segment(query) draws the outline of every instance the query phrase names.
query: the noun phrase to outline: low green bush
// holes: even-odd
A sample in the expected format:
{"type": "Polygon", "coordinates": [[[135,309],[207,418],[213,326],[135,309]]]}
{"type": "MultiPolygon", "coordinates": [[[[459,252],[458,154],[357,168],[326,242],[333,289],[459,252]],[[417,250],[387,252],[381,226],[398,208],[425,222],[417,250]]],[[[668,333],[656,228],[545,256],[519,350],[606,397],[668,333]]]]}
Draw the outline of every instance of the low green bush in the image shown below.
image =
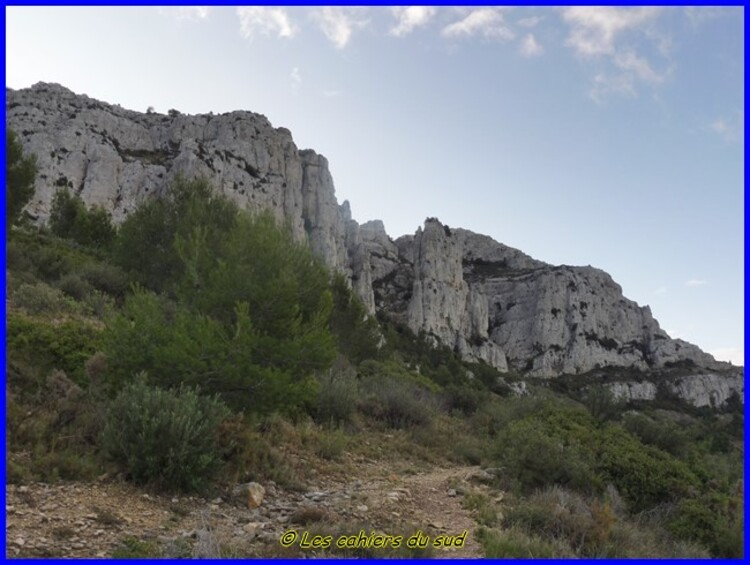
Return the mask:
{"type": "Polygon", "coordinates": [[[370,378],[362,385],[364,390],[361,409],[364,413],[390,428],[403,429],[427,425],[431,421],[433,409],[431,405],[435,402],[430,392],[411,382],[388,377],[370,378]]]}
{"type": "Polygon", "coordinates": [[[222,456],[218,448],[218,432],[220,424],[230,415],[229,409],[218,400],[200,395],[195,391],[187,388],[171,391],[151,387],[146,384],[145,378],[141,377],[124,388],[111,404],[101,439],[102,447],[105,453],[125,470],[133,481],[139,484],[152,484],[161,489],[170,490],[194,491],[203,488],[219,468],[222,456]]]}
{"type": "Polygon", "coordinates": [[[683,427],[663,418],[657,421],[639,413],[630,413],[623,416],[623,427],[645,444],[652,445],[677,456],[682,456],[686,453],[689,441],[687,434],[683,431],[683,427]]]}
{"type": "Polygon", "coordinates": [[[602,427],[586,410],[547,403],[540,411],[508,424],[496,434],[494,456],[498,463],[506,467],[511,484],[525,492],[551,485],[560,485],[588,494],[602,492],[603,485],[610,483],[616,487],[633,513],[667,502],[674,501],[697,491],[701,482],[684,462],[657,448],[645,445],[619,425],[609,424],[602,427]]]}
{"type": "MultiPolygon", "coordinates": [[[[278,425],[262,420],[260,424],[248,422],[243,414],[237,414],[221,423],[219,449],[224,455],[225,462],[221,477],[224,482],[234,483],[252,481],[272,481],[285,488],[293,490],[300,490],[304,488],[302,477],[304,469],[299,469],[294,465],[299,463],[298,459],[291,457],[278,447],[289,443],[290,439],[277,429],[269,429],[278,427],[285,428],[284,424],[278,425]]],[[[267,418],[277,422],[282,419],[275,414],[267,418]]]]}
{"type": "Polygon", "coordinates": [[[57,191],[53,199],[49,222],[51,232],[60,237],[70,239],[82,245],[86,245],[106,250],[112,243],[117,232],[111,221],[110,214],[103,208],[94,206],[89,209],[78,195],[72,195],[66,188],[57,191]]]}
{"type": "Polygon", "coordinates": [[[26,272],[48,283],[53,283],[68,273],[80,271],[84,265],[94,260],[88,250],[83,250],[72,242],[64,240],[43,231],[31,230],[14,230],[10,235],[7,251],[8,255],[8,268],[13,272],[26,272]]]}
{"type": "Polygon", "coordinates": [[[115,300],[109,295],[97,290],[94,290],[83,298],[83,304],[89,313],[99,320],[104,321],[110,318],[115,309],[115,300]]]}
{"type": "Polygon", "coordinates": [[[730,558],[741,558],[744,554],[744,533],[743,500],[740,494],[732,497],[716,493],[712,493],[700,497],[683,499],[678,505],[676,515],[669,523],[668,528],[673,534],[679,538],[700,543],[707,547],[715,557],[730,558]]]}
{"type": "Polygon", "coordinates": [[[473,512],[475,520],[482,526],[491,527],[498,525],[499,516],[498,512],[493,503],[489,500],[487,496],[478,492],[470,492],[465,494],[463,502],[463,506],[473,512]]]}
{"type": "Polygon", "coordinates": [[[75,300],[81,301],[92,291],[93,287],[77,273],[68,273],[60,278],[60,279],[56,284],[61,291],[75,300]]]}
{"type": "Polygon", "coordinates": [[[7,316],[7,350],[9,359],[19,359],[28,360],[43,373],[56,369],[62,370],[81,386],[86,383],[84,363],[99,347],[101,340],[101,331],[89,323],[74,319],[57,322],[47,321],[12,313],[7,316]]]}
{"type": "Polygon", "coordinates": [[[450,384],[444,388],[444,395],[448,410],[456,410],[466,416],[475,413],[482,403],[486,401],[489,392],[467,385],[460,385],[450,384]]]}
{"type": "Polygon", "coordinates": [[[117,266],[101,262],[93,262],[86,265],[81,271],[81,275],[83,279],[96,289],[113,297],[118,298],[122,297],[130,287],[131,281],[124,271],[117,266]]]}
{"type": "Polygon", "coordinates": [[[609,421],[616,420],[623,411],[625,404],[614,397],[610,389],[605,386],[590,386],[583,399],[583,403],[593,417],[599,422],[603,423],[609,421]]]}
{"type": "Polygon", "coordinates": [[[32,284],[22,283],[11,294],[11,302],[16,306],[21,308],[30,314],[49,314],[49,315],[74,312],[78,309],[76,303],[64,295],[61,291],[42,282],[32,284]]]}
{"type": "Polygon", "coordinates": [[[348,436],[342,430],[335,428],[321,430],[317,435],[316,439],[315,454],[320,457],[327,460],[339,460],[348,444],[348,436]]]}
{"type": "Polygon", "coordinates": [[[505,526],[517,526],[547,539],[554,538],[561,540],[575,550],[576,555],[590,557],[607,556],[607,544],[617,519],[608,503],[601,503],[595,500],[590,505],[580,494],[555,486],[536,493],[507,512],[504,520],[505,526]]]}
{"type": "Polygon", "coordinates": [[[319,423],[342,424],[349,423],[359,403],[359,387],[354,369],[347,366],[339,358],[327,375],[319,379],[319,383],[315,418],[319,423]]]}
{"type": "Polygon", "coordinates": [[[644,445],[620,426],[607,426],[599,436],[596,446],[598,453],[597,468],[606,481],[614,484],[627,502],[630,510],[636,512],[650,508],[662,503],[670,502],[697,492],[700,482],[686,464],[667,453],[652,446],[644,445]]]}
{"type": "Polygon", "coordinates": [[[494,443],[494,458],[506,471],[500,479],[507,482],[501,486],[508,488],[516,488],[525,493],[551,485],[559,485],[586,492],[594,492],[602,487],[601,481],[595,471],[595,456],[577,438],[560,436],[549,432],[546,426],[535,418],[528,418],[511,423],[498,433],[494,443]]]}
{"type": "Polygon", "coordinates": [[[480,528],[476,534],[484,549],[485,556],[489,558],[515,558],[524,559],[535,558],[572,557],[573,553],[570,549],[551,542],[537,535],[530,534],[519,528],[510,528],[501,530],[484,528],[480,528]]]}
{"type": "Polygon", "coordinates": [[[112,557],[116,559],[133,559],[156,558],[163,557],[163,553],[161,549],[154,540],[142,540],[132,537],[127,537],[112,551],[112,557]]]}

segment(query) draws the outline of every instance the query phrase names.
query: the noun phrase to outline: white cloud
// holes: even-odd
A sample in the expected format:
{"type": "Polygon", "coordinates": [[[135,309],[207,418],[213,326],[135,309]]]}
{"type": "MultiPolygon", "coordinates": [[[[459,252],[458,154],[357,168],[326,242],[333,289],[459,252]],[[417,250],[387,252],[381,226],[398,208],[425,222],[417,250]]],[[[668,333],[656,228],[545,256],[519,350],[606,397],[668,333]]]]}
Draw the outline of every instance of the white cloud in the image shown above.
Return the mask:
{"type": "Polygon", "coordinates": [[[370,22],[364,15],[366,12],[366,8],[351,8],[325,7],[313,11],[313,17],[319,24],[326,37],[339,49],[343,49],[349,42],[355,29],[360,29],[365,27],[370,22]]]}
{"type": "Polygon", "coordinates": [[[708,283],[707,281],[700,279],[691,279],[687,281],[686,280],[685,286],[690,287],[695,287],[707,285],[708,283]]]}
{"type": "Polygon", "coordinates": [[[321,93],[324,97],[329,98],[333,98],[341,96],[343,92],[339,90],[325,90],[321,93]]]}
{"type": "Polygon", "coordinates": [[[605,98],[611,94],[623,95],[631,97],[635,97],[637,95],[632,75],[625,73],[598,73],[593,79],[593,83],[589,91],[589,95],[591,99],[598,103],[603,103],[605,98]]]}
{"type": "Polygon", "coordinates": [[[614,94],[622,96],[637,97],[639,84],[654,86],[664,82],[670,70],[662,72],[655,69],[651,62],[635,50],[635,34],[642,42],[651,43],[664,59],[668,60],[671,52],[671,39],[658,31],[654,25],[662,10],[655,7],[632,8],[598,7],[573,7],[563,9],[563,20],[571,27],[566,44],[586,60],[595,60],[599,62],[599,68],[594,76],[589,95],[594,101],[601,103],[607,95],[614,94]]]}
{"type": "Polygon", "coordinates": [[[567,41],[578,53],[586,56],[611,55],[615,53],[615,41],[618,35],[627,30],[637,29],[653,21],[660,13],[660,8],[650,7],[636,8],[594,7],[572,7],[564,9],[563,18],[571,27],[571,31],[567,41]]]}
{"type": "Polygon", "coordinates": [[[715,359],[729,362],[737,366],[744,366],[744,349],[733,347],[727,347],[723,348],[719,348],[708,351],[715,359]]]}
{"type": "Polygon", "coordinates": [[[538,16],[533,16],[524,18],[518,20],[517,24],[522,27],[528,28],[532,28],[536,26],[543,19],[538,16]]]}
{"type": "Polygon", "coordinates": [[[426,25],[434,16],[437,10],[433,7],[421,6],[411,6],[409,7],[396,7],[391,10],[393,14],[397,19],[397,23],[391,28],[390,33],[395,36],[400,37],[407,35],[417,28],[426,25]]]}
{"type": "Polygon", "coordinates": [[[533,57],[538,56],[542,54],[544,50],[542,46],[536,40],[533,34],[529,33],[522,39],[520,47],[520,52],[523,56],[528,57],[533,57]]]}
{"type": "Polygon", "coordinates": [[[729,124],[725,120],[720,118],[716,120],[710,124],[710,128],[715,132],[721,135],[726,135],[730,128],[729,124]]]}
{"type": "Polygon", "coordinates": [[[171,16],[180,21],[198,21],[205,20],[209,15],[211,11],[211,8],[207,6],[184,6],[180,7],[160,7],[158,11],[162,14],[171,16]]]}
{"type": "Polygon", "coordinates": [[[449,38],[466,37],[476,35],[480,35],[488,39],[493,39],[503,41],[507,41],[513,39],[515,35],[511,28],[506,23],[500,9],[494,8],[480,8],[471,11],[467,16],[460,20],[446,26],[442,31],[442,35],[449,38]]]}
{"type": "Polygon", "coordinates": [[[668,287],[666,286],[661,286],[654,291],[654,294],[658,295],[662,294],[666,294],[668,291],[668,287]]]}
{"type": "Polygon", "coordinates": [[[240,26],[241,34],[246,38],[252,40],[257,34],[268,36],[274,35],[280,38],[291,38],[297,33],[297,27],[293,24],[284,8],[252,7],[238,7],[236,12],[240,22],[240,26]]]}
{"type": "Polygon", "coordinates": [[[712,132],[720,136],[727,142],[734,142],[739,140],[744,127],[743,120],[740,116],[735,116],[732,118],[718,118],[709,124],[708,129],[712,132]]]}
{"type": "Polygon", "coordinates": [[[631,73],[637,78],[643,81],[656,84],[663,81],[664,77],[653,69],[647,60],[637,55],[632,50],[616,53],[613,59],[615,65],[622,70],[631,73]]]}
{"type": "Polygon", "coordinates": [[[180,15],[183,19],[195,20],[199,20],[206,19],[210,12],[210,8],[207,6],[187,6],[177,8],[180,15]]]}
{"type": "Polygon", "coordinates": [[[290,81],[292,89],[296,91],[301,87],[302,83],[302,77],[298,67],[294,67],[290,74],[290,81]]]}

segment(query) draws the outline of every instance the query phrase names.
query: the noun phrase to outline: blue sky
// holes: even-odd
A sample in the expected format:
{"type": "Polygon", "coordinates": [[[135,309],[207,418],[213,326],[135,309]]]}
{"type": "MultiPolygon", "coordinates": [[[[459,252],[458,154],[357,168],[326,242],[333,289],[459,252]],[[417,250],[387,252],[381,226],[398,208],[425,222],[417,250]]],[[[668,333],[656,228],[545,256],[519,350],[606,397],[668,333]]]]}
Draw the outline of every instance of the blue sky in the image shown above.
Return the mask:
{"type": "Polygon", "coordinates": [[[481,233],[552,264],[591,265],[608,271],[632,300],[648,305],[665,330],[725,359],[744,364],[744,8],[427,8],[214,8],[6,8],[6,86],[24,88],[39,81],[58,82],[79,93],[141,111],[177,109],[185,113],[224,112],[242,108],[267,115],[274,125],[290,128],[299,147],[310,147],[328,157],[339,200],[349,199],[356,220],[382,219],[392,237],[414,232],[427,216],[481,233]]]}

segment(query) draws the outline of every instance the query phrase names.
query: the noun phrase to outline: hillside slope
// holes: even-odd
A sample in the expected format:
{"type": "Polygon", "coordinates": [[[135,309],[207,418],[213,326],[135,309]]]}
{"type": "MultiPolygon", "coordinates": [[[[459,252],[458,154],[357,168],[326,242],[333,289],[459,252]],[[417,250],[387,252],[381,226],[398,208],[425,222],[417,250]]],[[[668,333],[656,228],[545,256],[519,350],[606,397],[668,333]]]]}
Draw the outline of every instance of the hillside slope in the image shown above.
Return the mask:
{"type": "Polygon", "coordinates": [[[590,267],[550,266],[487,237],[461,229],[452,229],[431,218],[414,235],[392,240],[379,220],[360,225],[352,219],[348,202],[339,205],[326,158],[310,150],[298,150],[288,129],[274,128],[264,116],[246,111],[190,116],[172,110],[168,115],[135,112],[92,99],[55,84],[40,83],[26,90],[6,90],[6,122],[19,136],[26,152],[36,154],[39,167],[35,197],[26,210],[41,224],[47,219],[54,193],[63,186],[80,195],[87,204],[104,206],[119,223],[144,200],[160,194],[175,177],[205,176],[217,190],[248,210],[270,210],[279,221],[287,223],[299,241],[307,240],[329,267],[345,274],[370,313],[382,313],[459,351],[466,360],[482,360],[502,371],[512,370],[539,377],[584,373],[604,367],[625,367],[644,371],[676,366],[687,367],[718,382],[743,396],[742,371],[715,360],[694,345],[667,336],[649,310],[624,297],[621,288],[606,272],[590,267]]]}

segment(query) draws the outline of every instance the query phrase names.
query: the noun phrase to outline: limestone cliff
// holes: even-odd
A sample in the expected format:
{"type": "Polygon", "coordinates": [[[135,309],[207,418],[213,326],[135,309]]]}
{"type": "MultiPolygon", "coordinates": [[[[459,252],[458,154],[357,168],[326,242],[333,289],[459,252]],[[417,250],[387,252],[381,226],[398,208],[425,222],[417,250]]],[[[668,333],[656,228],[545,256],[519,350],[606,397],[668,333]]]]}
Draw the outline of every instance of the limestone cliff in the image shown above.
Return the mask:
{"type": "Polygon", "coordinates": [[[26,209],[42,223],[48,217],[53,196],[58,189],[65,187],[80,195],[86,204],[102,206],[111,211],[114,221],[119,223],[145,199],[160,193],[176,177],[206,177],[218,191],[248,210],[270,210],[278,220],[287,222],[298,240],[307,240],[328,265],[349,274],[349,250],[359,244],[358,225],[349,223],[348,205],[340,206],[337,202],[327,159],[311,150],[298,150],[287,129],[273,127],[264,115],[240,111],[216,115],[187,116],[171,110],[168,115],[130,111],[73,93],[60,85],[40,83],[26,90],[6,90],[6,122],[19,136],[26,151],[36,155],[39,168],[34,199],[26,209]]]}
{"type": "Polygon", "coordinates": [[[607,385],[615,398],[626,401],[653,400],[657,398],[660,384],[666,392],[683,400],[697,407],[707,407],[716,408],[724,406],[735,394],[739,401],[743,403],[744,391],[744,375],[742,369],[734,368],[717,374],[703,372],[675,377],[666,376],[660,379],[636,381],[624,381],[614,382],[607,385]]]}
{"type": "MultiPolygon", "coordinates": [[[[213,115],[186,116],[172,110],[168,115],[130,111],[75,94],[60,85],[40,83],[26,90],[6,90],[6,120],[19,136],[26,151],[37,155],[39,167],[35,196],[27,211],[41,223],[47,219],[54,192],[65,186],[81,196],[86,203],[106,207],[119,223],[145,199],[160,194],[175,176],[204,176],[221,192],[246,209],[269,211],[291,226],[296,239],[308,242],[331,268],[345,273],[371,313],[379,311],[440,342],[455,348],[467,359],[483,360],[503,371],[511,369],[540,378],[587,372],[598,367],[614,366],[649,370],[684,363],[703,370],[701,374],[715,374],[731,369],[689,343],[669,338],[648,310],[625,298],[621,289],[606,272],[590,267],[550,266],[482,235],[444,225],[431,218],[414,235],[392,240],[378,220],[359,225],[352,217],[348,202],[338,205],[327,159],[311,150],[298,150],[286,128],[274,128],[263,115],[242,111],[213,115]]],[[[706,398],[711,392],[696,392],[697,388],[723,384],[700,378],[701,385],[685,385],[684,394],[706,398]]]]}

